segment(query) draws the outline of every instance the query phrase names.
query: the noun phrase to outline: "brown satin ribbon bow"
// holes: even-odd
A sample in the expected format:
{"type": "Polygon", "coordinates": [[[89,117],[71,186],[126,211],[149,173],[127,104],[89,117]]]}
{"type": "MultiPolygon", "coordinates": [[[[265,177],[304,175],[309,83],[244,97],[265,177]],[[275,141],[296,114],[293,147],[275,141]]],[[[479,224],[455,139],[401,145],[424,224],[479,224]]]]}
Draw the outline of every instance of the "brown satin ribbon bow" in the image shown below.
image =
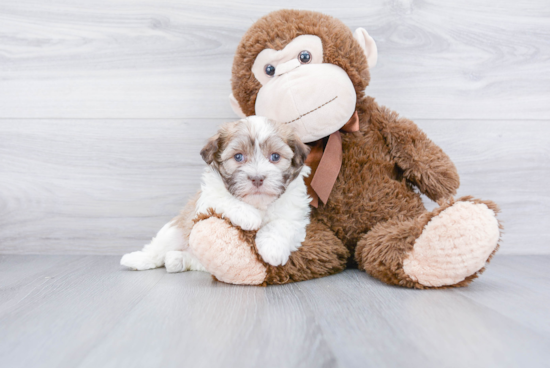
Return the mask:
{"type": "Polygon", "coordinates": [[[311,169],[311,174],[304,180],[307,186],[308,194],[312,199],[310,203],[313,207],[318,207],[319,198],[325,205],[328,199],[339,173],[342,163],[342,140],[340,132],[357,132],[359,129],[359,120],[357,110],[347,123],[339,130],[329,136],[308,144],[312,148],[305,162],[311,169]]]}

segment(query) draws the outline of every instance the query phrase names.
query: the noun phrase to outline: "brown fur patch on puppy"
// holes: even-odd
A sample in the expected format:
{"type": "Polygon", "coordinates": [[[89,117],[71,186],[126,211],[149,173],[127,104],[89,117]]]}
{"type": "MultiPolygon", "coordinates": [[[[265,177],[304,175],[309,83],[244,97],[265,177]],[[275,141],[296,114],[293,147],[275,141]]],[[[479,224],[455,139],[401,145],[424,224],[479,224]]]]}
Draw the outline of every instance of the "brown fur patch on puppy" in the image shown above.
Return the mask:
{"type": "Polygon", "coordinates": [[[294,133],[287,141],[287,143],[293,150],[295,154],[292,160],[292,166],[296,169],[301,169],[303,166],[308,155],[310,151],[310,147],[302,142],[294,133]]]}
{"type": "Polygon", "coordinates": [[[210,138],[208,140],[206,144],[202,149],[200,153],[202,158],[208,165],[212,164],[216,167],[219,167],[222,163],[221,154],[226,147],[228,143],[236,133],[239,121],[222,124],[216,134],[210,138]]]}
{"type": "Polygon", "coordinates": [[[284,176],[288,184],[298,176],[302,169],[305,163],[305,161],[310,151],[310,147],[302,142],[291,127],[287,125],[283,124],[277,124],[277,129],[281,137],[283,137],[285,144],[290,147],[293,152],[293,155],[291,159],[291,165],[286,171],[284,176]]]}
{"type": "Polygon", "coordinates": [[[218,152],[220,140],[220,136],[221,135],[217,134],[210,138],[209,137],[207,144],[201,149],[200,154],[203,160],[208,164],[212,164],[215,158],[216,153],[218,152]]]}

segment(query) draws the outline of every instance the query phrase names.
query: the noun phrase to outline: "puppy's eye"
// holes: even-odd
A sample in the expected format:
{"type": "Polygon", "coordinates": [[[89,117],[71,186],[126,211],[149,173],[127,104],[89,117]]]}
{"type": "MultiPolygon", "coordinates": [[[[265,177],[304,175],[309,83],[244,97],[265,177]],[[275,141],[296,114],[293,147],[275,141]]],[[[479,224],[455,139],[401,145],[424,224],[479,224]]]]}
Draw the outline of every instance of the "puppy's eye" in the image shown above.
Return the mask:
{"type": "Polygon", "coordinates": [[[276,162],[280,160],[280,155],[277,153],[272,153],[270,157],[270,159],[272,162],[276,162]]]}
{"type": "Polygon", "coordinates": [[[242,162],[244,159],[244,158],[243,154],[239,153],[234,155],[234,159],[238,162],[242,162]]]}
{"type": "Polygon", "coordinates": [[[269,76],[273,76],[275,73],[275,67],[273,65],[269,64],[265,66],[265,73],[269,76]]]}
{"type": "Polygon", "coordinates": [[[312,61],[310,60],[312,59],[311,54],[309,51],[303,50],[305,51],[301,51],[299,55],[299,61],[303,64],[307,64],[312,61]]]}

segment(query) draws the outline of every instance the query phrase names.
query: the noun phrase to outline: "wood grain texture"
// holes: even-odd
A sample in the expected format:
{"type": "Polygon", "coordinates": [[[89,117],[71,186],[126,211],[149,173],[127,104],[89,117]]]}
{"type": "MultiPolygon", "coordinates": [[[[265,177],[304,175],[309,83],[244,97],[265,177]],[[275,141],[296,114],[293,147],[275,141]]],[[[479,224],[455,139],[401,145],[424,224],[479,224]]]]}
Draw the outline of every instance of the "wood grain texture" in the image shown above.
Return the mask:
{"type": "MultiPolygon", "coordinates": [[[[225,118],[232,115],[228,102],[230,70],[234,51],[245,30],[259,17],[275,9],[297,7],[294,1],[215,1],[149,0],[126,1],[100,0],[90,3],[83,0],[68,2],[60,0],[3,0],[0,8],[0,118],[225,118]]],[[[338,2],[309,0],[299,3],[300,8],[321,11],[342,19],[350,28],[365,27],[378,43],[379,63],[372,71],[372,81],[367,93],[412,119],[550,119],[550,9],[544,0],[515,1],[507,0],[445,2],[400,0],[396,1],[375,0],[371,1],[343,0],[338,2]]]]}
{"type": "Polygon", "coordinates": [[[0,121],[0,134],[5,138],[0,143],[1,160],[0,173],[0,224],[0,248],[5,252],[32,252],[116,254],[125,249],[145,244],[167,220],[179,213],[187,198],[199,189],[199,181],[204,165],[199,152],[206,139],[214,133],[220,121],[126,121],[20,120],[16,121],[0,121]]]}
{"type": "MultiPolygon", "coordinates": [[[[525,254],[550,253],[550,195],[548,183],[550,179],[550,121],[416,121],[420,128],[449,155],[457,167],[461,181],[457,196],[472,195],[478,198],[492,200],[500,206],[502,211],[498,218],[503,222],[504,230],[500,251],[504,253],[525,254]]],[[[426,207],[430,209],[436,207],[433,202],[426,200],[426,207]]]]}
{"type": "MultiPolygon", "coordinates": [[[[89,254],[120,254],[140,248],[168,221],[179,212],[188,198],[198,190],[203,164],[198,153],[206,140],[223,120],[0,120],[0,222],[0,253],[89,254]]],[[[547,184],[550,180],[550,125],[548,121],[530,121],[521,123],[520,130],[516,121],[442,121],[420,120],[418,124],[456,163],[462,182],[458,195],[472,195],[497,202],[502,208],[501,218],[506,228],[500,253],[517,254],[550,253],[550,195],[547,184]]],[[[435,206],[427,200],[427,207],[435,206]]]]}
{"type": "Polygon", "coordinates": [[[0,358],[3,366],[12,368],[27,367],[197,367],[451,367],[544,367],[549,359],[550,332],[547,328],[549,321],[547,307],[550,297],[548,265],[549,256],[496,256],[485,276],[464,289],[419,291],[387,286],[359,271],[351,271],[318,280],[267,288],[234,286],[216,282],[206,273],[167,274],[164,269],[140,272],[123,270],[118,264],[118,256],[28,256],[0,256],[0,358]],[[538,293],[515,293],[521,289],[538,289],[538,293]]]}
{"type": "Polygon", "coordinates": [[[509,257],[499,257],[496,262],[492,262],[488,267],[491,271],[483,275],[483,282],[473,284],[466,289],[457,290],[460,294],[473,300],[477,303],[496,310],[502,315],[514,320],[520,321],[523,325],[546,335],[550,334],[550,323],[548,301],[546,296],[550,294],[550,284],[548,280],[550,276],[549,260],[548,256],[532,255],[533,256],[509,257]],[[505,288],[501,287],[503,283],[507,284],[505,288]],[[523,316],[530,316],[524,319],[523,316]]]}

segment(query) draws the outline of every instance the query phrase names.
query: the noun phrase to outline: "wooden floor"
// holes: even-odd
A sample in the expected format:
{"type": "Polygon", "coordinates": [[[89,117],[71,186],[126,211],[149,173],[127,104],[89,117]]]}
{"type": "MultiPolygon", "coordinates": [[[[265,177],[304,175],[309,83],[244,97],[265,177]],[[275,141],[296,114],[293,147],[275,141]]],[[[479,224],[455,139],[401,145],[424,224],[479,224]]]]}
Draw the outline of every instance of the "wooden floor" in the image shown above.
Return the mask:
{"type": "Polygon", "coordinates": [[[164,269],[136,273],[123,269],[115,256],[61,256],[1,255],[0,263],[0,367],[263,367],[543,367],[550,363],[550,256],[496,256],[484,276],[466,289],[419,291],[387,286],[359,271],[351,270],[332,277],[277,287],[240,287],[216,282],[206,273],[167,274],[164,269]]]}

